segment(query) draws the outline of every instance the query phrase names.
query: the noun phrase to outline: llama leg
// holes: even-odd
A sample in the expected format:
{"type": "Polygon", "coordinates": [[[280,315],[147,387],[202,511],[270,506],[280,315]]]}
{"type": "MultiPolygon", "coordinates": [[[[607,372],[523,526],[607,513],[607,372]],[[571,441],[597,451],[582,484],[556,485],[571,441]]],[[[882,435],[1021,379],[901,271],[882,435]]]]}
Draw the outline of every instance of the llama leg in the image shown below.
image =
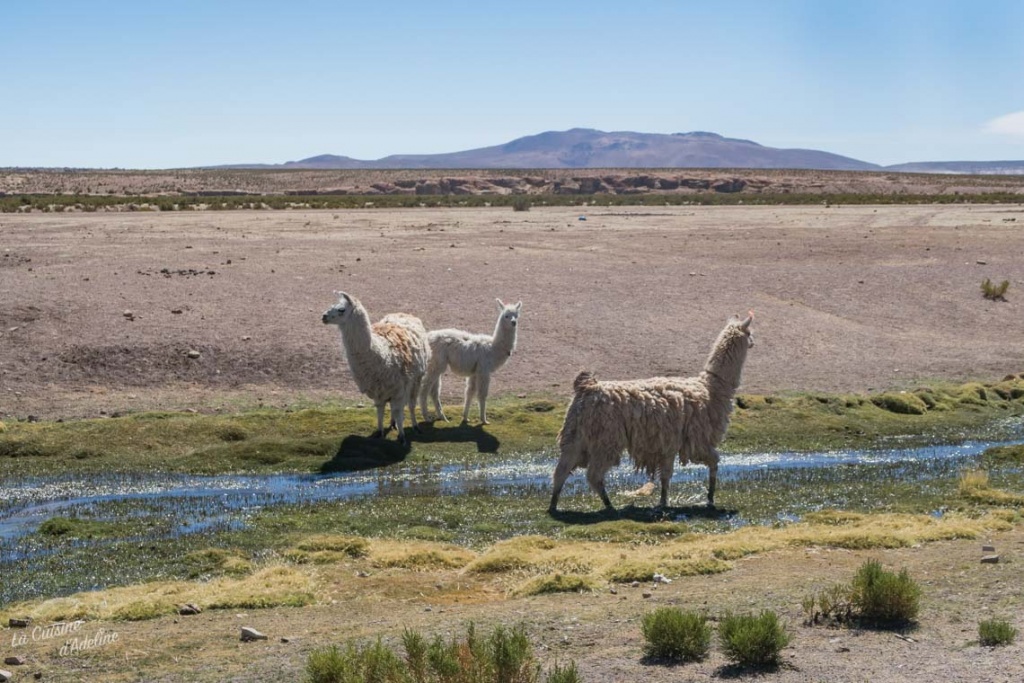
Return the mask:
{"type": "Polygon", "coordinates": [[[615,509],[610,500],[605,487],[604,476],[607,468],[602,468],[595,463],[604,461],[598,456],[591,454],[590,463],[587,470],[587,476],[588,482],[593,490],[598,494],[607,510],[614,511],[615,509]]]}
{"type": "Polygon", "coordinates": [[[561,491],[567,478],[571,473],[573,469],[571,461],[567,458],[561,458],[558,463],[552,479],[553,485],[553,490],[548,512],[553,515],[557,510],[557,505],[561,491]]]}
{"type": "Polygon", "coordinates": [[[383,425],[383,418],[385,406],[383,402],[382,403],[374,404],[377,412],[377,430],[371,434],[371,438],[380,438],[384,436],[383,425]]]}
{"type": "Polygon", "coordinates": [[[405,405],[403,399],[392,399],[391,404],[391,410],[392,418],[395,422],[397,427],[397,432],[398,442],[403,445],[407,443],[403,426],[404,420],[405,405]]]}
{"type": "Polygon", "coordinates": [[[673,473],[672,468],[672,464],[670,461],[667,466],[663,466],[660,473],[661,486],[660,499],[660,508],[664,509],[668,507],[668,500],[670,481],[673,473]]]}
{"type": "Polygon", "coordinates": [[[467,377],[465,396],[465,402],[462,423],[468,423],[468,416],[473,396],[476,392],[476,378],[475,374],[472,374],[467,377]]]}
{"type": "Polygon", "coordinates": [[[450,421],[443,412],[440,396],[441,388],[441,377],[438,377],[435,381],[432,388],[432,397],[436,412],[437,417],[438,416],[446,422],[450,421]]]}
{"type": "Polygon", "coordinates": [[[709,464],[708,495],[708,508],[714,508],[714,498],[717,480],[717,474],[719,458],[717,451],[712,451],[712,452],[709,464]]]}
{"type": "Polygon", "coordinates": [[[411,427],[414,432],[419,433],[420,431],[417,422],[415,412],[416,405],[419,394],[421,379],[415,381],[410,390],[410,395],[408,400],[408,404],[411,420],[411,427]]]}
{"type": "Polygon", "coordinates": [[[489,386],[490,377],[486,374],[481,374],[477,379],[477,394],[480,411],[480,419],[482,424],[489,424],[486,418],[486,402],[489,386]]]}

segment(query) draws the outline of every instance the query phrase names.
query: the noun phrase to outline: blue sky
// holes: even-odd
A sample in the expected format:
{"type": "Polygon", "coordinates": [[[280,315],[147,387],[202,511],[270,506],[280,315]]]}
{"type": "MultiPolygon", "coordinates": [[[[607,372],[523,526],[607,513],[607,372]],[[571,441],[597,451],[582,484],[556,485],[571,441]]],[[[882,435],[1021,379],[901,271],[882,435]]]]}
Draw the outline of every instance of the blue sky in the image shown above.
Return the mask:
{"type": "Polygon", "coordinates": [[[367,159],[398,153],[446,152],[498,144],[524,135],[576,127],[665,133],[706,130],[771,146],[817,148],[882,164],[927,160],[1024,159],[1024,2],[1013,0],[795,0],[707,2],[518,1],[514,3],[446,2],[232,1],[0,0],[0,56],[4,84],[0,98],[0,165],[162,168],[247,162],[281,162],[329,152],[367,159]]]}

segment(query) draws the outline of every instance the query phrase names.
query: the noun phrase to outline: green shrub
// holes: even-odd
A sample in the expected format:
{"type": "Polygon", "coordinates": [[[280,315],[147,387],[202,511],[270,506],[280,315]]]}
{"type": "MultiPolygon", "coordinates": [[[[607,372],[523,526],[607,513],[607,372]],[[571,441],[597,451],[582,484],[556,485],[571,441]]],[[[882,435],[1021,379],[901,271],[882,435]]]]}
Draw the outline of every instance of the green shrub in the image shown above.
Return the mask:
{"type": "Polygon", "coordinates": [[[719,625],[719,639],[722,650],[728,659],[742,666],[755,667],[777,666],[780,662],[781,650],[789,644],[791,637],[779,620],[775,612],[767,610],[757,616],[749,615],[727,615],[719,625]]]}
{"type": "Polygon", "coordinates": [[[533,203],[527,195],[516,195],[512,200],[511,204],[514,211],[529,211],[533,203]]]}
{"type": "Polygon", "coordinates": [[[642,630],[645,641],[644,651],[648,657],[681,661],[695,661],[704,658],[709,651],[711,639],[711,629],[705,616],[694,611],[683,611],[677,608],[664,607],[645,615],[642,621],[642,630]]]}
{"type": "Polygon", "coordinates": [[[546,678],[544,683],[582,683],[577,666],[575,662],[571,662],[563,667],[557,663],[553,665],[546,678]]]}
{"type": "Polygon", "coordinates": [[[984,298],[994,301],[1006,301],[1005,294],[1010,284],[1008,280],[1002,281],[999,285],[995,285],[989,278],[985,278],[981,284],[981,288],[984,298]]]}
{"type": "Polygon", "coordinates": [[[1001,646],[1013,643],[1018,632],[1008,621],[1000,619],[990,619],[979,622],[978,630],[979,632],[979,643],[984,646],[1001,646]]]}
{"type": "Polygon", "coordinates": [[[898,575],[883,569],[877,560],[869,560],[862,565],[853,579],[851,590],[851,600],[856,614],[863,620],[880,624],[899,624],[912,622],[918,614],[921,589],[904,568],[898,575]]]}
{"type": "MultiPolygon", "coordinates": [[[[375,644],[364,646],[349,644],[343,649],[336,646],[314,650],[307,659],[306,680],[310,683],[534,683],[540,682],[541,668],[535,658],[524,626],[509,628],[497,626],[487,638],[478,637],[474,626],[470,624],[463,639],[454,638],[447,642],[439,636],[429,643],[419,633],[406,629],[402,638],[405,655],[404,660],[378,639],[375,644]]],[[[547,683],[579,683],[580,679],[575,662],[565,666],[554,665],[546,679],[547,683]]]]}

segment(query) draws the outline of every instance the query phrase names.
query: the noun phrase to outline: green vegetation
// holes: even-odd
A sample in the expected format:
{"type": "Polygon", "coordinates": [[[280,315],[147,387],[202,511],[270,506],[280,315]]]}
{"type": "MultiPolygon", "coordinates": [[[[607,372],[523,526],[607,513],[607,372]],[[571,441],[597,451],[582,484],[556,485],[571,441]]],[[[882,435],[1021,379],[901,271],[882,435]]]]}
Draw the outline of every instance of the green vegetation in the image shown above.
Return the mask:
{"type": "Polygon", "coordinates": [[[757,615],[728,615],[723,618],[719,626],[719,637],[721,649],[729,660],[740,666],[760,668],[776,666],[781,662],[781,650],[789,644],[791,637],[782,624],[774,611],[766,610],[757,615]]]}
{"type": "Polygon", "coordinates": [[[512,206],[513,210],[518,212],[529,211],[532,205],[532,199],[527,195],[515,195],[512,201],[512,206]]]}
{"type": "Polygon", "coordinates": [[[994,284],[989,278],[985,278],[981,284],[981,288],[984,298],[994,301],[1006,301],[1005,294],[1009,287],[1010,283],[1008,280],[1004,280],[998,285],[994,284]]]}
{"type": "Polygon", "coordinates": [[[514,206],[526,195],[533,206],[646,206],[693,205],[821,205],[824,199],[832,205],[977,204],[1020,204],[1022,195],[1012,192],[984,192],[968,194],[847,193],[729,192],[706,191],[690,193],[582,194],[481,195],[349,194],[320,194],[311,191],[292,194],[179,194],[173,195],[15,194],[0,196],[0,213],[27,211],[62,212],[68,210],[91,212],[103,210],[156,211],[225,210],[279,210],[299,208],[320,209],[376,209],[450,207],[514,206]]]}
{"type": "Polygon", "coordinates": [[[696,661],[704,658],[709,652],[712,634],[705,615],[692,611],[683,611],[677,608],[663,607],[645,615],[642,620],[642,631],[645,642],[644,651],[648,657],[676,661],[696,661]]]}
{"type": "Polygon", "coordinates": [[[858,623],[881,627],[898,627],[913,623],[919,612],[921,589],[904,568],[898,574],[884,569],[877,560],[869,560],[861,566],[850,584],[837,584],[804,599],[803,606],[806,624],[825,623],[829,624],[858,623]]]}
{"type": "Polygon", "coordinates": [[[306,681],[313,683],[538,683],[577,683],[581,680],[574,662],[566,666],[554,665],[545,678],[541,679],[541,667],[534,656],[532,646],[523,626],[511,628],[496,626],[489,636],[482,638],[477,635],[474,625],[469,624],[464,638],[446,641],[437,635],[430,643],[419,633],[407,629],[402,638],[405,656],[401,657],[380,639],[369,645],[348,644],[343,648],[336,645],[315,650],[308,656],[306,667],[306,681]]]}
{"type": "MultiPolygon", "coordinates": [[[[504,398],[495,402],[491,426],[425,425],[408,452],[399,448],[392,438],[384,441],[365,439],[375,421],[372,408],[326,405],[296,410],[258,410],[226,415],[146,413],[108,419],[64,422],[8,423],[0,436],[0,476],[43,474],[58,466],[67,473],[152,471],[209,474],[236,472],[325,472],[358,470],[400,462],[441,464],[493,459],[496,454],[553,453],[555,438],[562,421],[561,400],[504,398]]],[[[960,438],[965,430],[976,431],[998,419],[1024,414],[1024,378],[1013,376],[999,382],[921,387],[911,392],[858,395],[797,394],[780,396],[740,395],[724,447],[726,453],[782,450],[803,451],[870,447],[889,436],[909,436],[907,446],[960,438]]]]}
{"type": "Polygon", "coordinates": [[[978,626],[979,640],[980,645],[989,647],[1009,645],[1013,643],[1017,634],[1017,630],[1006,619],[990,619],[980,621],[978,626]]]}

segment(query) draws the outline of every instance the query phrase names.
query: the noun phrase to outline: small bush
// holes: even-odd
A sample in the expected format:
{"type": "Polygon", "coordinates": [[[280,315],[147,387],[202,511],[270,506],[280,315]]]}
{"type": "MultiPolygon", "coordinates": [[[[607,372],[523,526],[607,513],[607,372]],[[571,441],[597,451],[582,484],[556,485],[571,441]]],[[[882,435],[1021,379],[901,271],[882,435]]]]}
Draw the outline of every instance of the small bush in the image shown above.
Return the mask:
{"type": "Polygon", "coordinates": [[[979,622],[978,630],[979,632],[979,643],[983,646],[991,646],[989,647],[1008,645],[1014,642],[1017,631],[1008,621],[1000,619],[990,619],[979,622]]]}
{"type": "Polygon", "coordinates": [[[853,579],[851,597],[855,612],[861,619],[881,624],[899,624],[912,622],[918,614],[921,591],[920,587],[909,575],[905,568],[897,574],[883,569],[878,561],[870,560],[862,565],[853,579]]]}
{"type": "Polygon", "coordinates": [[[532,202],[528,196],[524,195],[516,195],[513,199],[511,204],[514,211],[529,211],[532,205],[532,202]]]}
{"type": "Polygon", "coordinates": [[[1006,301],[1005,294],[1011,283],[1007,280],[1002,281],[999,285],[995,285],[989,278],[985,278],[981,284],[981,288],[984,298],[994,301],[1006,301]]]}
{"type": "MultiPolygon", "coordinates": [[[[343,649],[336,646],[314,650],[307,659],[306,680],[310,683],[529,683],[539,683],[542,670],[535,657],[524,626],[509,628],[497,626],[487,638],[480,638],[471,623],[464,638],[447,641],[438,636],[429,642],[417,632],[405,630],[402,639],[406,657],[402,658],[378,639],[374,645],[360,646],[349,644],[343,649]]],[[[546,679],[546,683],[579,683],[580,679],[575,662],[565,666],[554,665],[546,679]]]]}
{"type": "Polygon", "coordinates": [[[704,658],[709,651],[711,640],[711,629],[705,616],[694,611],[683,611],[677,608],[664,607],[644,616],[642,622],[642,630],[645,641],[644,652],[648,657],[680,661],[696,661],[704,658]]]}
{"type": "Polygon", "coordinates": [[[571,662],[563,667],[557,663],[553,665],[546,678],[544,683],[581,683],[582,680],[575,662],[571,662]]]}
{"type": "Polygon", "coordinates": [[[727,615],[719,625],[719,639],[723,653],[732,661],[742,666],[755,667],[777,666],[780,662],[781,650],[789,644],[791,637],[780,622],[776,613],[772,611],[764,611],[759,615],[727,615]]]}

